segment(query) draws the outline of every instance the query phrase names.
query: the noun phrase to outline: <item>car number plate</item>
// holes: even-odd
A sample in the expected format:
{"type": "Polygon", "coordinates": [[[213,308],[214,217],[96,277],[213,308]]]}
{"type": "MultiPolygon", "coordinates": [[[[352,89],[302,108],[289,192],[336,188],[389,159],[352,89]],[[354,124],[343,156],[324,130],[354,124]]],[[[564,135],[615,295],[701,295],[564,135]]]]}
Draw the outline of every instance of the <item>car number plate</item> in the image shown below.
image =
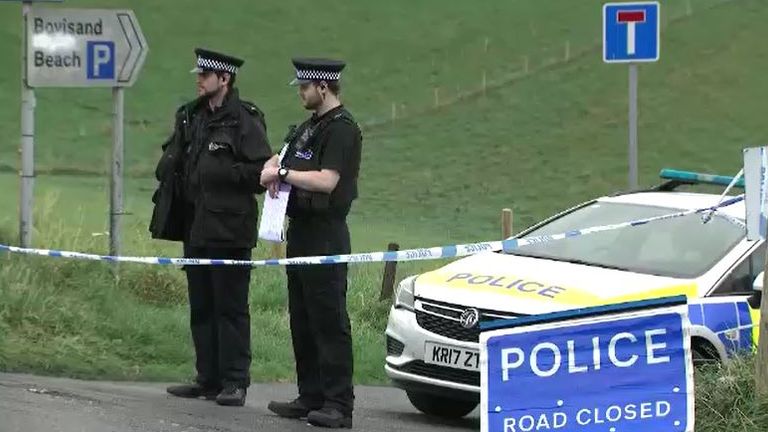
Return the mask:
{"type": "Polygon", "coordinates": [[[479,351],[470,349],[441,344],[430,342],[426,342],[425,353],[424,359],[426,363],[473,371],[479,370],[479,351]]]}

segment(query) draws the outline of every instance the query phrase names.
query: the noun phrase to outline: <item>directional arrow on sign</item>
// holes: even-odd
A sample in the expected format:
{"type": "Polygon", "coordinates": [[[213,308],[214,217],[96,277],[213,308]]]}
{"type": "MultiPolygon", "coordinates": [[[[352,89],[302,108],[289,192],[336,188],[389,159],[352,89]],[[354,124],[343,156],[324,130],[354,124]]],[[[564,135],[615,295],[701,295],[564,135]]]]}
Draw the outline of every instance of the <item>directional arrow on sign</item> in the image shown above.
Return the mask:
{"type": "Polygon", "coordinates": [[[148,51],[147,43],[141,31],[133,12],[121,13],[116,14],[123,31],[129,50],[121,67],[118,77],[118,82],[125,83],[129,86],[133,84],[137,75],[143,64],[148,51]]]}
{"type": "Polygon", "coordinates": [[[136,80],[148,52],[148,46],[135,15],[132,10],[40,8],[32,10],[27,16],[26,28],[27,34],[27,83],[33,87],[131,87],[136,80]]]}

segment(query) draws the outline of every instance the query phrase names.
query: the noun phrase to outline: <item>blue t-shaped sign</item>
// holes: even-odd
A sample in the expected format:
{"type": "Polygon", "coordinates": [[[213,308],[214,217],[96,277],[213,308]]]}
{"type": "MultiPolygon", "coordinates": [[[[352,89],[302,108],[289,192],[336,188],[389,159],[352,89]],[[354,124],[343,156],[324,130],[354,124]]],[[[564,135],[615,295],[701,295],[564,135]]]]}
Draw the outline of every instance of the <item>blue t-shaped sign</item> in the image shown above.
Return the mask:
{"type": "Polygon", "coordinates": [[[640,2],[636,3],[608,3],[603,6],[603,60],[607,63],[647,62],[655,62],[659,60],[660,42],[660,11],[658,2],[640,2]]]}

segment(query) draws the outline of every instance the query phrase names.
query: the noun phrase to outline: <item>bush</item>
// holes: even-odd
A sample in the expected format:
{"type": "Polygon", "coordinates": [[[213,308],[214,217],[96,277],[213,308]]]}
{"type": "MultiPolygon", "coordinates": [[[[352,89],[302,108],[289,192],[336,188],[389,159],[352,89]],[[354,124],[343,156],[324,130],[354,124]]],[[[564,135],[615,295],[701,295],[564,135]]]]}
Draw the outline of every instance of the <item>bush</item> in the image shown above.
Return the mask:
{"type": "Polygon", "coordinates": [[[179,305],[186,304],[187,298],[186,281],[183,271],[176,267],[170,268],[154,266],[136,266],[123,268],[120,274],[119,286],[131,293],[141,302],[157,305],[179,305]]]}

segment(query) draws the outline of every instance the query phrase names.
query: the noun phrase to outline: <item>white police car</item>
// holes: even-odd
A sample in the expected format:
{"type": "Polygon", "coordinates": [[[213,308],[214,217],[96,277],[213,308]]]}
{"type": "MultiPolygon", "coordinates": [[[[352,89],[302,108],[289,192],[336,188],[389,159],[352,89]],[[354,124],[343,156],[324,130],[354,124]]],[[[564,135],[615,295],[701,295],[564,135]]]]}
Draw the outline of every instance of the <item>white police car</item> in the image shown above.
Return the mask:
{"type": "MultiPolygon", "coordinates": [[[[397,288],[386,331],[387,351],[385,371],[394,384],[404,389],[413,405],[422,412],[440,417],[463,417],[477,406],[480,397],[479,350],[479,322],[681,294],[689,297],[689,313],[692,326],[692,350],[695,362],[726,360],[734,351],[753,349],[756,343],[765,249],[763,241],[747,241],[744,227],[745,207],[743,201],[718,210],[706,224],[699,213],[642,225],[520,247],[509,253],[497,252],[481,253],[458,260],[436,270],[404,279],[397,288]]],[[[521,237],[566,233],[589,227],[613,224],[713,206],[718,203],[719,195],[679,191],[681,185],[700,183],[727,184],[732,178],[705,176],[692,173],[669,172],[669,181],[649,190],[603,197],[579,205],[540,223],[517,235],[521,237]]]]}

